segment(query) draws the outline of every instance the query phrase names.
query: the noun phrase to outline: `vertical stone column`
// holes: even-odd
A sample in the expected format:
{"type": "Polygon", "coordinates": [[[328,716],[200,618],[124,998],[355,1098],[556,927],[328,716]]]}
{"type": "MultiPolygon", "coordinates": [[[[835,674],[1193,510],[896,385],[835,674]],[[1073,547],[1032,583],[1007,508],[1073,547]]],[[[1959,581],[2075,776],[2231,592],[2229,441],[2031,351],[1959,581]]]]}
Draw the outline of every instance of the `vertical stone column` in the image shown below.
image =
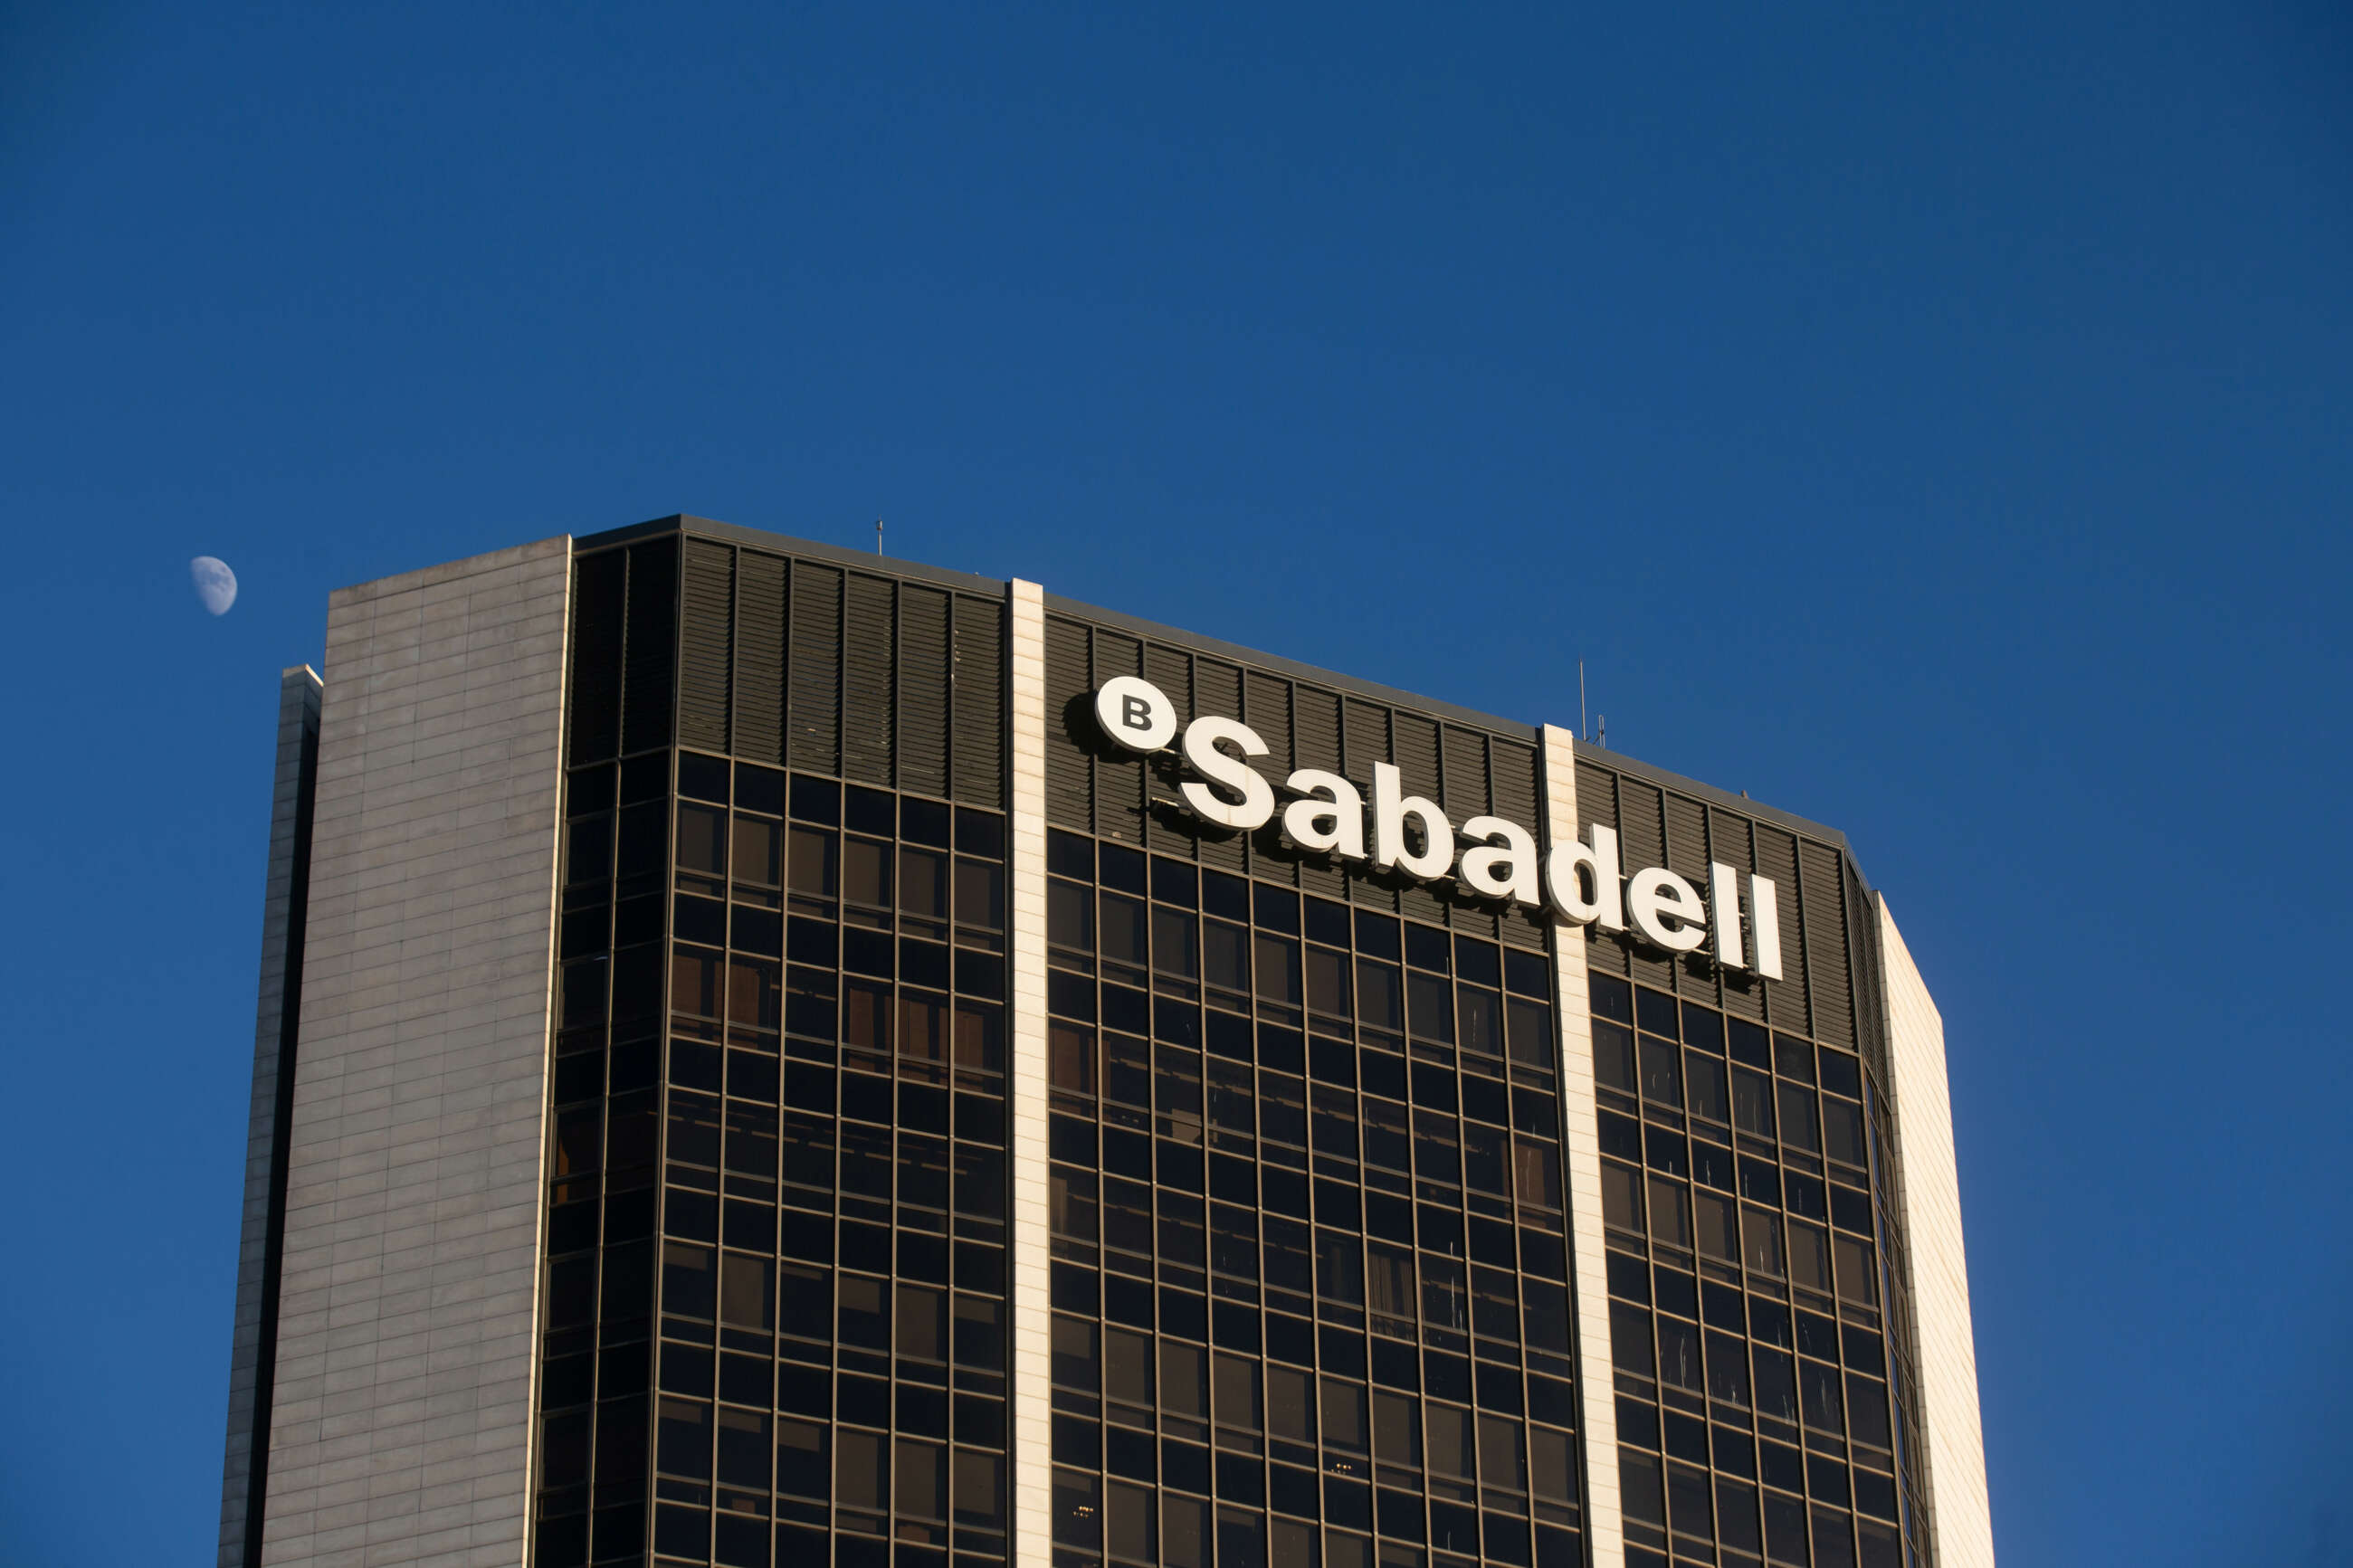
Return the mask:
{"type": "Polygon", "coordinates": [[[1924,1477],[1936,1559],[1940,1568],[1992,1568],[1994,1560],[1963,1230],[1942,1020],[1883,898],[1875,899],[1898,1160],[1897,1190],[1909,1255],[1912,1300],[1916,1326],[1924,1477]]]}
{"type": "Polygon", "coordinates": [[[261,1503],[267,1495],[269,1429],[273,1392],[278,1279],[282,1247],[285,1125],[295,1060],[322,689],[318,674],[302,665],[281,672],[245,1183],[241,1222],[217,1563],[220,1568],[240,1568],[258,1556],[261,1503]]]}
{"type": "Polygon", "coordinates": [[[301,1016],[285,1191],[283,1267],[262,1560],[268,1564],[384,1563],[520,1564],[526,1559],[558,831],[571,541],[558,538],[338,592],[331,596],[301,1016]]]}
{"type": "Polygon", "coordinates": [[[1012,1561],[1023,1568],[1048,1563],[1051,1552],[1050,1294],[1046,996],[1045,658],[1042,592],[1038,584],[1017,580],[1008,584],[1011,807],[1011,1032],[1009,1097],[1011,1162],[1011,1385],[1012,1561]]]}
{"type": "MultiPolygon", "coordinates": [[[[1623,1568],[1625,1559],[1606,1274],[1598,1118],[1585,936],[1580,928],[1556,921],[1555,933],[1556,996],[1565,1106],[1564,1163],[1574,1281],[1580,1416],[1578,1449],[1584,1459],[1584,1526],[1592,1568],[1623,1568]]],[[[1549,724],[1543,731],[1546,847],[1579,837],[1573,735],[1549,724]]]]}

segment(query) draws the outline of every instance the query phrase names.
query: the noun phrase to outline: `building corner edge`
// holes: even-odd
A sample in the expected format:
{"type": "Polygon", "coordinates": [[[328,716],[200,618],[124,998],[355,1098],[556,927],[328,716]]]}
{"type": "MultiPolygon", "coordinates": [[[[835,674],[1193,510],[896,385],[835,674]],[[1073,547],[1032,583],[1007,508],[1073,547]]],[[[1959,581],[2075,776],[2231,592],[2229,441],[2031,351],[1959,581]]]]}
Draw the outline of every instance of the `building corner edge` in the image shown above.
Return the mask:
{"type": "Polygon", "coordinates": [[[1882,894],[1873,893],[1884,1031],[1887,1038],[1900,1196],[1917,1345],[1922,1483],[1926,1496],[1931,1554],[1937,1568],[1992,1568],[1995,1563],[1943,1021],[1882,894]]]}
{"type": "Polygon", "coordinates": [[[294,1080],[310,855],[323,687],[320,675],[306,664],[281,670],[238,1253],[217,1549],[218,1568],[246,1568],[259,1562],[260,1520],[267,1490],[269,1420],[274,1378],[278,1282],[282,1256],[287,1121],[294,1080]]]}

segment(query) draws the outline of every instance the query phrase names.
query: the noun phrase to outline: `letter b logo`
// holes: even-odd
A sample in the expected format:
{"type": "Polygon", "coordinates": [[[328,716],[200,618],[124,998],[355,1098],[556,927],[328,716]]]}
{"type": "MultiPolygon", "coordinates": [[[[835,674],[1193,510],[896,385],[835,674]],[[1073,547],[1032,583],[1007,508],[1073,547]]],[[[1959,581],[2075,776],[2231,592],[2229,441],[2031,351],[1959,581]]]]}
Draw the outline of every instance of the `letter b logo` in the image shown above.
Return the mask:
{"type": "Polygon", "coordinates": [[[1105,683],[1097,693],[1094,703],[1095,719],[1105,735],[1119,746],[1145,753],[1165,748],[1174,737],[1178,724],[1173,703],[1158,688],[1137,677],[1120,677],[1105,683]]]}

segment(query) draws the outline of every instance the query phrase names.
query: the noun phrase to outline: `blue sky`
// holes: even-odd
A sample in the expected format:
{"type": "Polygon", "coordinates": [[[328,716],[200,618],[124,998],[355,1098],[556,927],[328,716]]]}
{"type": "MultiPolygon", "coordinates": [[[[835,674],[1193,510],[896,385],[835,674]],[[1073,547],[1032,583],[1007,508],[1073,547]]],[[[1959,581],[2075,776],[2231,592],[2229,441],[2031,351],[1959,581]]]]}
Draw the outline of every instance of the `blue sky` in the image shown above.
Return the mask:
{"type": "Polygon", "coordinates": [[[556,6],[159,6],[33,2],[0,14],[0,494],[19,599],[0,626],[10,745],[0,776],[0,1029],[16,1109],[0,1155],[16,1234],[0,1315],[0,1556],[29,1564],[197,1562],[215,1528],[277,670],[319,656],[330,588],[512,542],[683,510],[857,546],[882,515],[894,553],[1004,576],[1502,714],[1573,722],[1578,658],[1617,749],[1843,827],[1895,910],[1947,1021],[1997,1541],[2006,1565],[2349,1562],[2346,952],[2347,594],[2353,438],[2353,23],[2323,0],[1896,8],[556,6]],[[227,559],[244,587],[226,618],[206,616],[185,574],[199,552],[227,559]]]}

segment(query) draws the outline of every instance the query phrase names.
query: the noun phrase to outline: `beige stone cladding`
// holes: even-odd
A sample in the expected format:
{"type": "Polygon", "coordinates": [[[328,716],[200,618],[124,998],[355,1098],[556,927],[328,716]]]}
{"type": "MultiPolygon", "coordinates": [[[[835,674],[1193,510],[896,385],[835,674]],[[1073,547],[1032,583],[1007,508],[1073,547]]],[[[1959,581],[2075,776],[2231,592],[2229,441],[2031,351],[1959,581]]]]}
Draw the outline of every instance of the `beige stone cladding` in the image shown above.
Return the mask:
{"type": "MultiPolygon", "coordinates": [[[[1579,1448],[1585,1461],[1586,1530],[1593,1568],[1621,1568],[1625,1561],[1607,1285],[1598,1115],[1585,938],[1582,929],[1563,923],[1557,930],[1556,967],[1565,1110],[1564,1147],[1577,1314],[1577,1374],[1582,1408],[1579,1448]]],[[[1543,730],[1543,767],[1546,797],[1546,840],[1554,845],[1579,837],[1573,736],[1549,724],[1543,730]]]]}
{"type": "Polygon", "coordinates": [[[263,1562],[275,1564],[520,1564],[525,1558],[531,1424],[570,541],[558,538],[337,592],[331,600],[290,1168],[263,1562]]]}
{"type": "Polygon", "coordinates": [[[1011,1184],[1012,1542],[1014,1563],[1045,1564],[1050,1556],[1051,1468],[1050,1244],[1046,1011],[1045,674],[1043,596],[1038,584],[1017,580],[1009,584],[1012,948],[1010,1082],[1011,1184]]]}
{"type": "Polygon", "coordinates": [[[1909,1257],[1916,1333],[1926,1489],[1938,1568],[1991,1568],[1994,1562],[1964,1239],[1942,1020],[1883,898],[1876,901],[1894,1101],[1899,1144],[1901,1208],[1909,1257]]]}

